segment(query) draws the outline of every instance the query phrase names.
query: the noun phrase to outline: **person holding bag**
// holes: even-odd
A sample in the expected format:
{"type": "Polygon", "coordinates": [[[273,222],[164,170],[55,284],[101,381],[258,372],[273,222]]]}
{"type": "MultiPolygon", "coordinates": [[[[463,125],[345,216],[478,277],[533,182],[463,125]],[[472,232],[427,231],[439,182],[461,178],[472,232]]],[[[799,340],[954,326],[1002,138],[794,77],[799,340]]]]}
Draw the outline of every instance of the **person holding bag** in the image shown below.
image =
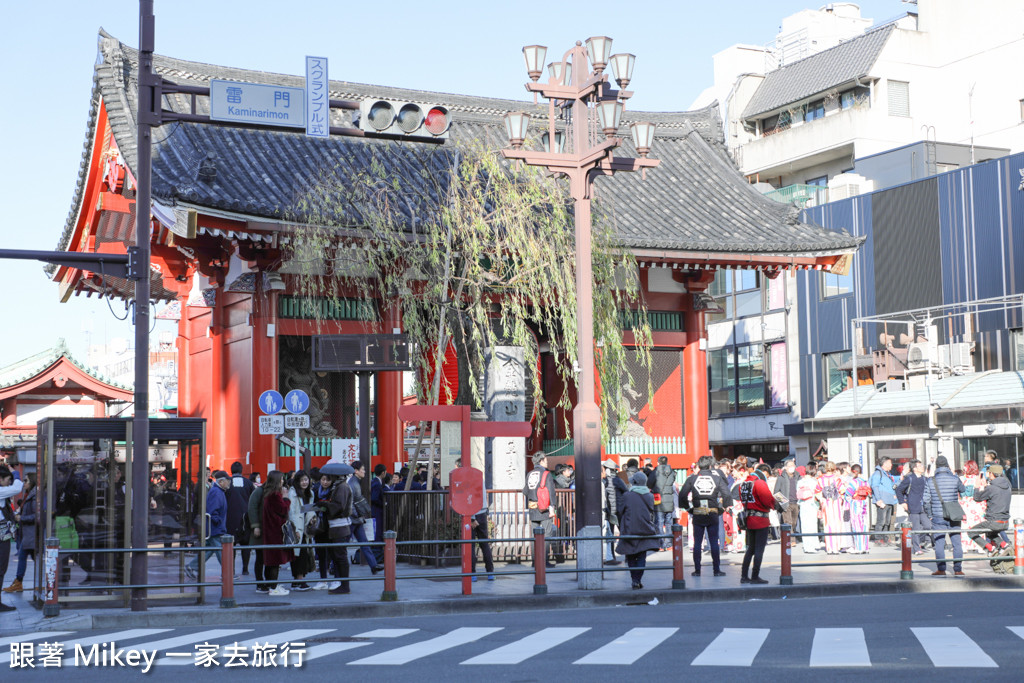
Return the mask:
{"type": "MultiPolygon", "coordinates": [[[[362,493],[362,480],[366,472],[365,467],[361,461],[357,460],[350,463],[355,472],[349,477],[347,482],[352,494],[352,505],[351,534],[358,543],[368,543],[368,538],[365,529],[367,519],[372,522],[372,510],[370,504],[362,493]]],[[[362,545],[356,553],[357,558],[360,552],[366,563],[370,568],[373,575],[377,574],[381,569],[378,564],[372,548],[362,545]]]]}
{"type": "MultiPolygon", "coordinates": [[[[290,502],[283,496],[283,474],[275,471],[269,474],[266,482],[263,487],[263,497],[261,514],[263,543],[267,545],[281,545],[285,543],[284,528],[288,521],[290,502]]],[[[292,550],[285,548],[273,548],[263,550],[264,577],[271,596],[286,596],[290,591],[277,583],[280,566],[289,563],[292,558],[292,550]]]]}
{"type": "Polygon", "coordinates": [[[936,560],[936,569],[931,576],[946,576],[945,543],[948,534],[952,543],[954,576],[963,577],[962,560],[963,553],[961,535],[961,522],[963,518],[963,511],[959,504],[959,496],[966,490],[963,482],[950,470],[947,458],[941,455],[935,459],[935,472],[933,477],[927,480],[923,496],[923,508],[931,517],[932,527],[936,532],[933,537],[936,560]]]}
{"type": "MultiPolygon", "coordinates": [[[[317,512],[312,509],[313,497],[310,477],[305,471],[299,470],[292,478],[293,485],[288,490],[289,508],[289,522],[293,541],[296,546],[312,543],[314,538],[306,533],[309,523],[317,518],[317,512]]],[[[292,590],[307,591],[311,589],[305,579],[306,575],[313,570],[315,563],[313,549],[295,547],[290,569],[293,577],[292,590]]]]}
{"type": "MultiPolygon", "coordinates": [[[[352,535],[351,524],[351,516],[353,512],[353,501],[352,490],[345,480],[337,476],[326,475],[330,481],[330,498],[322,506],[328,529],[329,543],[344,543],[349,541],[352,535]]],[[[327,592],[331,594],[350,594],[349,580],[349,563],[345,546],[331,546],[329,551],[338,585],[327,592]]]]}

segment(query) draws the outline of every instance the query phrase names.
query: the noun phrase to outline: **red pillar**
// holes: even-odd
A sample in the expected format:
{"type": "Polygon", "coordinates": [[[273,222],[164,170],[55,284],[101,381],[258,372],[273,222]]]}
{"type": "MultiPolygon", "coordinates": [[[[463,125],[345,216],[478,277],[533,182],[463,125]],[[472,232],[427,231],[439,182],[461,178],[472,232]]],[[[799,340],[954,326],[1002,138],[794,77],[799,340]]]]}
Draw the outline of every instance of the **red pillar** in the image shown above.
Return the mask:
{"type": "MultiPolygon", "coordinates": [[[[403,433],[402,422],[398,415],[398,408],[402,405],[403,383],[403,374],[399,372],[378,372],[376,376],[376,430],[378,453],[377,459],[371,459],[371,467],[382,462],[390,471],[394,471],[395,464],[403,460],[403,433]]],[[[384,310],[383,333],[400,332],[401,322],[399,307],[393,303],[384,310]]]]}
{"type": "Polygon", "coordinates": [[[212,456],[208,464],[210,471],[221,469],[226,455],[225,451],[227,447],[226,431],[229,427],[226,417],[226,401],[224,375],[225,358],[224,319],[224,289],[219,289],[216,294],[215,305],[211,312],[210,326],[207,330],[211,340],[210,420],[207,426],[208,444],[208,453],[212,456]]]}
{"type": "Polygon", "coordinates": [[[262,392],[269,389],[278,389],[278,366],[277,291],[263,291],[262,277],[256,277],[256,289],[253,296],[252,385],[252,396],[248,406],[243,408],[252,411],[252,451],[250,452],[249,471],[259,471],[264,477],[267,471],[267,465],[276,463],[276,440],[272,435],[259,435],[258,417],[261,413],[255,403],[262,392]]]}
{"type": "Polygon", "coordinates": [[[708,382],[706,352],[700,347],[706,336],[706,329],[703,311],[696,310],[694,298],[704,291],[714,278],[714,271],[703,271],[698,277],[686,281],[688,291],[692,294],[684,312],[684,328],[687,338],[683,353],[684,428],[686,448],[686,459],[691,465],[700,457],[709,453],[708,418],[708,382]]]}

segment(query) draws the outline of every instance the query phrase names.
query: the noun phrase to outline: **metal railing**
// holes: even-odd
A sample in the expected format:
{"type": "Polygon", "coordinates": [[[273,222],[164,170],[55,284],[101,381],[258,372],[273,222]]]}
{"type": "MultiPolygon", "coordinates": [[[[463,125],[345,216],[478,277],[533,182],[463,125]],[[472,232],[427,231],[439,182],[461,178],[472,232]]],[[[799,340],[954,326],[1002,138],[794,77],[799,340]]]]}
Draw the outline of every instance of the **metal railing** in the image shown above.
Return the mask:
{"type": "MultiPolygon", "coordinates": [[[[800,534],[801,537],[820,538],[842,536],[854,537],[889,536],[898,536],[901,552],[900,558],[891,560],[866,560],[831,562],[810,562],[792,563],[790,543],[793,533],[790,525],[781,525],[780,541],[781,561],[780,585],[793,585],[792,568],[798,568],[900,564],[900,580],[910,580],[914,579],[911,535],[927,536],[960,535],[970,530],[958,527],[949,529],[912,530],[910,524],[904,522],[899,525],[899,529],[894,531],[836,532],[810,533],[800,534]]],[[[1013,524],[1014,539],[1013,574],[1019,576],[1024,575],[1024,520],[1017,519],[1013,524]]],[[[966,557],[922,560],[929,563],[947,563],[1007,561],[1011,559],[1004,556],[994,557],[987,556],[981,557],[966,557]]]]}
{"type": "MultiPolygon", "coordinates": [[[[383,581],[382,601],[397,601],[397,580],[451,578],[461,578],[463,595],[472,595],[472,577],[485,575],[504,576],[534,575],[533,594],[547,593],[546,575],[591,572],[613,573],[631,571],[630,567],[616,567],[547,569],[548,543],[542,528],[534,528],[531,536],[511,540],[529,545],[532,550],[532,570],[520,569],[475,573],[471,571],[473,544],[498,543],[497,539],[469,538],[469,518],[464,518],[460,527],[461,539],[398,541],[396,531],[385,531],[381,542],[339,542],[296,544],[271,544],[238,546],[251,550],[318,548],[356,548],[367,547],[383,549],[383,576],[333,577],[335,581],[350,582],[383,581]],[[424,544],[442,544],[458,546],[461,565],[461,572],[420,573],[401,575],[396,571],[400,547],[417,547],[424,544]]],[[[46,564],[43,613],[46,617],[60,616],[60,591],[120,591],[163,588],[196,589],[221,587],[220,608],[236,608],[235,586],[286,583],[288,579],[237,581],[234,575],[234,557],[236,548],[233,536],[224,535],[219,549],[207,545],[190,548],[183,547],[171,548],[170,552],[196,552],[200,558],[197,564],[198,581],[151,583],[136,585],[117,584],[69,587],[61,585],[60,557],[72,555],[80,551],[61,549],[57,538],[48,538],[44,557],[46,564]],[[205,566],[208,552],[220,553],[221,581],[205,581],[205,566]]],[[[559,539],[573,543],[580,542],[606,543],[626,539],[672,539],[673,561],[671,567],[657,566],[644,567],[645,571],[673,570],[671,588],[685,589],[683,577],[683,527],[673,524],[672,533],[646,536],[566,537],[559,539]]],[[[96,551],[104,554],[133,553],[132,548],[107,548],[96,551]]],[[[168,549],[151,547],[148,552],[163,553],[168,549]]]]}

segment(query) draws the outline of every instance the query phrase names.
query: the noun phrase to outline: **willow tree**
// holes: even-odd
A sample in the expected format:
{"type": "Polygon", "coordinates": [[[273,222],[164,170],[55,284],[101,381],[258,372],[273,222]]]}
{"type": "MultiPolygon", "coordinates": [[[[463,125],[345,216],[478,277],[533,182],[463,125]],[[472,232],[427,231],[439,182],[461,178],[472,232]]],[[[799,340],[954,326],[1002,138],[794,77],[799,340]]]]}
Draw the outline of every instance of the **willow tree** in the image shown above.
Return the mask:
{"type": "MultiPolygon", "coordinates": [[[[512,167],[497,154],[478,145],[457,148],[358,142],[352,156],[308,181],[296,203],[291,259],[297,263],[298,296],[320,299],[358,296],[372,302],[399,307],[403,329],[413,346],[418,378],[435,377],[435,382],[416,382],[419,402],[434,403],[438,401],[438,366],[450,339],[460,356],[460,381],[456,403],[480,407],[479,380],[486,373],[484,349],[500,345],[522,346],[527,369],[537,366],[539,339],[553,355],[564,389],[555,404],[570,409],[568,387],[575,384],[577,345],[574,231],[571,200],[563,183],[530,167],[512,167]]],[[[641,367],[649,368],[651,333],[639,286],[636,260],[616,240],[611,217],[596,204],[593,225],[594,322],[604,435],[610,419],[620,422],[626,407],[622,390],[629,354],[634,354],[641,367]],[[622,344],[623,324],[631,328],[637,344],[631,349],[622,344]]],[[[534,382],[534,400],[540,409],[546,405],[540,382],[534,382]]],[[[325,307],[307,306],[315,318],[325,307]]]]}

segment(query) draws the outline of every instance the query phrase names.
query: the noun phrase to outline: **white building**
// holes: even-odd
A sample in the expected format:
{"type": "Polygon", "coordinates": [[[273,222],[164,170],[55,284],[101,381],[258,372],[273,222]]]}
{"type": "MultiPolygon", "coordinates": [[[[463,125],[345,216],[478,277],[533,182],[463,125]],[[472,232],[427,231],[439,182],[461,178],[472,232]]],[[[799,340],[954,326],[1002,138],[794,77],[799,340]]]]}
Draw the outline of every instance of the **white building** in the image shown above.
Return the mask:
{"type": "MultiPolygon", "coordinates": [[[[882,188],[869,174],[886,165],[877,155],[901,148],[906,151],[895,164],[906,170],[903,175],[888,174],[881,182],[896,184],[1024,149],[1024,89],[1016,67],[1024,60],[1024,4],[1018,0],[978,0],[970,2],[919,0],[905,16],[874,27],[854,3],[834,3],[785,18],[777,39],[764,48],[738,44],[715,55],[715,84],[701,99],[718,98],[726,125],[727,143],[743,173],[753,181],[770,183],[775,189],[790,188],[780,199],[806,199],[807,187],[856,185],[859,192],[882,188]],[[871,156],[874,164],[861,163],[871,156]]],[[[840,190],[840,196],[851,195],[849,188],[840,190]]]]}

